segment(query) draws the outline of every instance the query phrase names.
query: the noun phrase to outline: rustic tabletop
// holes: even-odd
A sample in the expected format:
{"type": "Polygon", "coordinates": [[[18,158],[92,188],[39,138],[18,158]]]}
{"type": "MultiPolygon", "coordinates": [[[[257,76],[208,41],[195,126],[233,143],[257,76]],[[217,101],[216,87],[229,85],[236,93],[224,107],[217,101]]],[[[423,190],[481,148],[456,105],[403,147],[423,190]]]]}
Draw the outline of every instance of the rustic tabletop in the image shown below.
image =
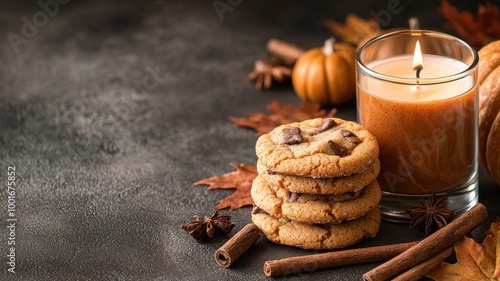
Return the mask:
{"type": "MultiPolygon", "coordinates": [[[[0,179],[1,232],[0,245],[2,275],[11,280],[264,280],[263,265],[266,260],[316,253],[270,243],[262,238],[228,269],[219,268],[212,255],[225,241],[250,221],[250,207],[221,212],[231,215],[236,226],[228,237],[220,237],[201,245],[179,227],[197,215],[211,215],[218,201],[231,194],[231,190],[207,190],[204,186],[192,187],[196,180],[233,171],[230,162],[255,164],[255,132],[237,127],[229,120],[230,116],[247,116],[252,112],[266,112],[266,105],[274,101],[299,105],[300,101],[289,85],[259,92],[246,78],[256,60],[264,56],[267,39],[277,37],[305,48],[317,47],[332,33],[320,24],[326,18],[342,21],[347,13],[354,12],[363,17],[388,9],[389,1],[239,1],[72,1],[53,0],[23,2],[11,1],[0,4],[0,30],[3,37],[0,49],[0,179]],[[8,271],[8,257],[15,252],[15,273],[8,271]],[[15,194],[8,193],[8,181],[15,181],[15,194]],[[15,169],[15,179],[9,180],[7,173],[15,169]],[[13,252],[8,241],[16,241],[13,252]]],[[[409,17],[418,16],[422,28],[443,30],[444,21],[438,10],[439,1],[409,1],[400,1],[399,13],[388,13],[383,22],[385,28],[405,26],[409,17]]],[[[406,225],[384,221],[377,236],[352,247],[357,248],[418,240],[425,237],[406,225]]],[[[480,179],[480,201],[489,209],[489,219],[471,233],[480,242],[491,222],[500,215],[499,200],[500,187],[481,170],[480,179]]],[[[359,280],[362,274],[378,265],[373,263],[320,271],[287,275],[283,279],[300,280],[359,280]]],[[[338,118],[356,120],[355,103],[336,108],[338,118]]]]}

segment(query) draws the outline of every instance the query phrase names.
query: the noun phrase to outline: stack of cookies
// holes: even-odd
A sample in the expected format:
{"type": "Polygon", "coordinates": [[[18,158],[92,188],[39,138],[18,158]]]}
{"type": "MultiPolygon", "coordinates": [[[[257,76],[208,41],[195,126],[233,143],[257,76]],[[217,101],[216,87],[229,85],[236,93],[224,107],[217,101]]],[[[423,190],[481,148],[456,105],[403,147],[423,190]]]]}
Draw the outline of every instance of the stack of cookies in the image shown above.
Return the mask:
{"type": "Polygon", "coordinates": [[[279,126],[269,133],[261,136],[256,145],[258,175],[253,182],[251,193],[255,206],[252,212],[252,221],[271,242],[308,249],[332,249],[350,246],[364,239],[374,237],[378,231],[381,219],[377,205],[381,198],[381,191],[376,179],[380,169],[378,144],[375,137],[359,124],[336,118],[318,118],[279,126]]]}

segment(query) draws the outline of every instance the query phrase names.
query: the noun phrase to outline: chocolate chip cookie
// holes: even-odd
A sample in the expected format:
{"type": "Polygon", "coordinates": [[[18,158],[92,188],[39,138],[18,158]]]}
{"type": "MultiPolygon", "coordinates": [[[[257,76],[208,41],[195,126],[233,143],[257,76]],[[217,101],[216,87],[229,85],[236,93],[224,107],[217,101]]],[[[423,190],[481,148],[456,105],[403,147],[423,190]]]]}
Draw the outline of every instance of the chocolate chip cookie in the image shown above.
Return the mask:
{"type": "Polygon", "coordinates": [[[275,186],[266,182],[260,174],[253,181],[251,191],[251,195],[255,204],[269,214],[278,218],[284,218],[298,222],[305,223],[339,223],[345,220],[350,220],[355,219],[364,215],[377,206],[381,198],[381,190],[376,180],[372,181],[369,185],[362,189],[359,195],[355,193],[349,193],[341,195],[319,195],[291,192],[289,190],[275,186]]]}
{"type": "Polygon", "coordinates": [[[380,162],[377,158],[373,164],[362,171],[360,173],[345,177],[329,178],[317,178],[298,176],[280,174],[273,171],[262,165],[261,161],[257,161],[257,172],[263,177],[265,181],[272,185],[292,191],[300,193],[321,194],[329,194],[336,195],[351,192],[357,192],[370,183],[377,177],[380,171],[380,162]]]}
{"type": "Polygon", "coordinates": [[[378,208],[377,207],[364,216],[354,220],[344,222],[340,224],[306,224],[292,221],[285,219],[279,219],[261,211],[252,212],[252,221],[260,229],[267,239],[275,243],[297,247],[305,249],[332,249],[341,248],[353,245],[365,239],[371,238],[375,236],[379,229],[381,220],[378,208]]]}
{"type": "Polygon", "coordinates": [[[263,165],[275,172],[290,175],[324,178],[342,177],[356,174],[374,164],[379,154],[377,139],[363,127],[357,123],[335,118],[316,118],[310,120],[282,125],[274,129],[270,133],[260,136],[256,144],[256,154],[263,165]]]}

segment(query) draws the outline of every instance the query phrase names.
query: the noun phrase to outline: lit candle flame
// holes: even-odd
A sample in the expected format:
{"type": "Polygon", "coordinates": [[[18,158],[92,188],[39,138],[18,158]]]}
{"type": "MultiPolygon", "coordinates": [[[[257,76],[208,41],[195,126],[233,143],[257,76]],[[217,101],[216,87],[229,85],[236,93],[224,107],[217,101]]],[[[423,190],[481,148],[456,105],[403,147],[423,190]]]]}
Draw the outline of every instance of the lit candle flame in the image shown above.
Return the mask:
{"type": "Polygon", "coordinates": [[[416,70],[416,74],[417,78],[420,78],[420,72],[423,68],[423,62],[422,55],[420,47],[419,41],[417,40],[414,53],[413,64],[412,66],[413,70],[416,70]]]}

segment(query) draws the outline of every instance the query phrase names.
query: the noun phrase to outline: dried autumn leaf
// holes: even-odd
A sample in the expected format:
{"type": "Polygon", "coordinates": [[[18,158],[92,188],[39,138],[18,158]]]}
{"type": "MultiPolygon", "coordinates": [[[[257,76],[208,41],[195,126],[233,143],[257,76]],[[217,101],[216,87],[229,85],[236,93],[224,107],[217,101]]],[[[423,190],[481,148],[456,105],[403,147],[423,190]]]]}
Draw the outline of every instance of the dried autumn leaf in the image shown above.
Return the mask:
{"type": "Polygon", "coordinates": [[[328,19],[323,21],[323,25],[331,30],[332,33],[341,38],[344,42],[349,43],[353,45],[358,45],[359,41],[367,37],[371,36],[375,34],[380,34],[381,29],[378,23],[375,19],[364,19],[354,14],[348,14],[345,20],[345,24],[340,23],[333,20],[328,19]]]}
{"type": "Polygon", "coordinates": [[[442,262],[440,266],[430,271],[426,276],[435,280],[500,280],[500,219],[497,219],[491,226],[487,233],[482,245],[477,243],[471,238],[465,237],[454,244],[454,248],[456,253],[457,263],[453,264],[442,262]]]}
{"type": "Polygon", "coordinates": [[[224,199],[220,200],[218,205],[216,207],[217,210],[228,208],[232,211],[245,206],[252,205],[253,201],[250,194],[253,179],[257,176],[257,171],[256,166],[239,163],[230,163],[238,171],[235,171],[221,175],[211,177],[200,180],[194,183],[193,186],[204,185],[208,185],[208,190],[219,189],[237,189],[234,193],[224,199]]]}
{"type": "Polygon", "coordinates": [[[230,117],[230,120],[237,125],[243,127],[251,128],[257,131],[258,136],[269,132],[279,125],[303,121],[309,119],[321,117],[332,117],[336,114],[336,109],[332,109],[328,114],[319,104],[305,101],[298,108],[292,104],[282,104],[277,101],[275,101],[267,106],[267,110],[272,114],[268,115],[259,113],[251,113],[249,117],[230,117]]]}
{"type": "Polygon", "coordinates": [[[490,3],[482,4],[478,6],[477,14],[475,17],[468,11],[459,11],[445,0],[442,0],[440,9],[443,15],[448,21],[446,27],[456,31],[460,35],[464,37],[468,43],[478,50],[485,45],[495,40],[500,39],[500,8],[490,3]]]}

